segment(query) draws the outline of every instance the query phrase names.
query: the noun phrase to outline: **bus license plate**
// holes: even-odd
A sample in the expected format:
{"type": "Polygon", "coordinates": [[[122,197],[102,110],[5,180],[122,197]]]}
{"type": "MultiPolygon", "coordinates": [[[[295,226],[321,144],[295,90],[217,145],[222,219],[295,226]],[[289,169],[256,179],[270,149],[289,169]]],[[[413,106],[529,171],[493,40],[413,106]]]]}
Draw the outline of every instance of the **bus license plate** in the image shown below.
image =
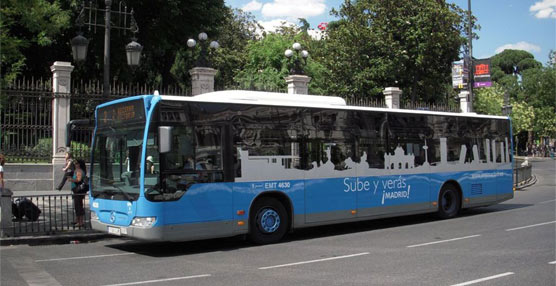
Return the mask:
{"type": "Polygon", "coordinates": [[[112,227],[109,226],[108,229],[108,233],[116,235],[121,235],[121,230],[120,228],[112,227]]]}

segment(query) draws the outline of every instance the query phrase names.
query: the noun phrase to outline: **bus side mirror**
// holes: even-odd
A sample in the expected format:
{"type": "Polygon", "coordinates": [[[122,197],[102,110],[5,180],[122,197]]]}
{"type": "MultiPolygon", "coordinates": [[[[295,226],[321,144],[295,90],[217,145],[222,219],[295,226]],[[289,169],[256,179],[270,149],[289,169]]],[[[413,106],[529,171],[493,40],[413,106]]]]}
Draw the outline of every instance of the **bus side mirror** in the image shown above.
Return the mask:
{"type": "Polygon", "coordinates": [[[172,131],[173,127],[167,126],[159,126],[158,129],[159,147],[159,151],[161,154],[170,152],[172,149],[172,131]]]}

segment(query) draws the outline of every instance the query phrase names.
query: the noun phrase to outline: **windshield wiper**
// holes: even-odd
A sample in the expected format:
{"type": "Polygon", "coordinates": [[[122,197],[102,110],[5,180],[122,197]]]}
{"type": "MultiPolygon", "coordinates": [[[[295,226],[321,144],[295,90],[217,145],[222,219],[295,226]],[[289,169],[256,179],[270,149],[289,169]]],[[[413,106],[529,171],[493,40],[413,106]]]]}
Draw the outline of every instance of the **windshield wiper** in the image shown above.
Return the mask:
{"type": "Polygon", "coordinates": [[[110,194],[112,197],[115,193],[115,190],[117,193],[121,193],[128,201],[134,201],[134,198],[131,196],[129,194],[119,187],[114,185],[112,185],[113,189],[108,190],[112,192],[110,194]]]}

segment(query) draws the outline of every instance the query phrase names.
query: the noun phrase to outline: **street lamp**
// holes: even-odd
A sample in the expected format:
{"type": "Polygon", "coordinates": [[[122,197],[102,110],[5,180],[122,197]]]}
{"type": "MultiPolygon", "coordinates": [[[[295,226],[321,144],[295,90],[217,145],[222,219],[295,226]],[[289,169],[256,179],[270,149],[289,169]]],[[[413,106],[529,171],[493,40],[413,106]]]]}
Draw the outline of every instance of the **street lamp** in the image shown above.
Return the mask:
{"type": "Polygon", "coordinates": [[[508,91],[505,91],[504,93],[504,97],[502,110],[502,114],[505,116],[510,116],[512,111],[512,106],[510,103],[510,97],[508,91]]]}
{"type": "Polygon", "coordinates": [[[129,66],[134,67],[139,65],[140,64],[140,60],[141,54],[143,48],[140,44],[135,41],[137,39],[133,38],[131,42],[126,45],[126,50],[127,62],[129,66]]]}
{"type": "MultiPolygon", "coordinates": [[[[101,27],[105,27],[104,56],[103,85],[103,96],[108,97],[110,93],[110,33],[111,29],[123,30],[125,35],[126,31],[130,31],[135,35],[139,30],[137,23],[134,17],[134,12],[132,8],[130,12],[124,2],[119,2],[119,10],[111,11],[112,0],[105,0],[105,9],[98,8],[90,1],[86,1],[83,5],[82,9],[77,19],[76,23],[80,31],[77,36],[71,40],[73,59],[77,62],[84,61],[86,57],[87,53],[88,40],[82,36],[81,27],[87,25],[90,31],[92,27],[101,27]],[[113,14],[121,18],[118,22],[124,25],[116,25],[111,23],[111,15],[113,14]],[[97,13],[105,12],[104,20],[104,24],[97,22],[97,13]],[[85,19],[86,15],[88,15],[88,19],[85,19]]],[[[143,48],[136,40],[134,35],[131,42],[126,45],[126,55],[128,65],[132,67],[139,65],[141,54],[143,48]]]]}
{"type": "MultiPolygon", "coordinates": [[[[293,50],[295,50],[296,54],[293,67],[290,70],[290,74],[293,75],[304,75],[304,70],[300,62],[300,55],[303,60],[303,64],[306,65],[306,59],[307,59],[309,55],[308,51],[304,50],[302,50],[301,44],[296,42],[292,46],[293,50]]],[[[287,49],[284,54],[289,59],[293,57],[295,52],[290,49],[287,49]]]]}
{"type": "Polygon", "coordinates": [[[72,52],[73,57],[74,61],[79,62],[84,61],[86,58],[87,53],[87,49],[89,41],[88,39],[82,36],[82,32],[79,32],[79,34],[71,40],[72,52]]]}
{"type": "MultiPolygon", "coordinates": [[[[207,58],[207,49],[206,44],[205,44],[208,38],[208,36],[205,32],[201,32],[198,36],[199,43],[193,39],[191,39],[191,38],[187,40],[187,46],[192,49],[193,49],[199,44],[201,50],[200,51],[200,55],[197,60],[196,66],[199,67],[210,67],[211,65],[210,61],[207,58]]],[[[220,47],[218,42],[216,41],[211,41],[209,45],[209,48],[216,50],[220,47]]]]}

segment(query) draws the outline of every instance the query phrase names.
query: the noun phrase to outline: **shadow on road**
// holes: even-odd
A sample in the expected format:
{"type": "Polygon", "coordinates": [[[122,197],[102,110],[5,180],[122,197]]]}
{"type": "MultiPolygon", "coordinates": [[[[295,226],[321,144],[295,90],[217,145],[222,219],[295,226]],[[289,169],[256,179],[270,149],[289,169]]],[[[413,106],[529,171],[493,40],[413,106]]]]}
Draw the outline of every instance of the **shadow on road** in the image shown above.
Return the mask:
{"type": "MultiPolygon", "coordinates": [[[[171,257],[203,253],[231,251],[243,248],[254,247],[258,246],[244,239],[244,236],[235,237],[185,242],[149,242],[130,240],[121,243],[109,244],[108,247],[127,252],[132,252],[143,255],[154,257],[171,257]]],[[[318,238],[329,237],[354,233],[392,228],[413,225],[424,224],[440,220],[433,214],[424,214],[420,215],[405,216],[383,219],[379,219],[360,222],[346,223],[300,229],[286,236],[282,243],[318,238]]],[[[463,210],[459,217],[470,217],[522,208],[533,205],[527,204],[499,204],[486,207],[463,210]]]]}

